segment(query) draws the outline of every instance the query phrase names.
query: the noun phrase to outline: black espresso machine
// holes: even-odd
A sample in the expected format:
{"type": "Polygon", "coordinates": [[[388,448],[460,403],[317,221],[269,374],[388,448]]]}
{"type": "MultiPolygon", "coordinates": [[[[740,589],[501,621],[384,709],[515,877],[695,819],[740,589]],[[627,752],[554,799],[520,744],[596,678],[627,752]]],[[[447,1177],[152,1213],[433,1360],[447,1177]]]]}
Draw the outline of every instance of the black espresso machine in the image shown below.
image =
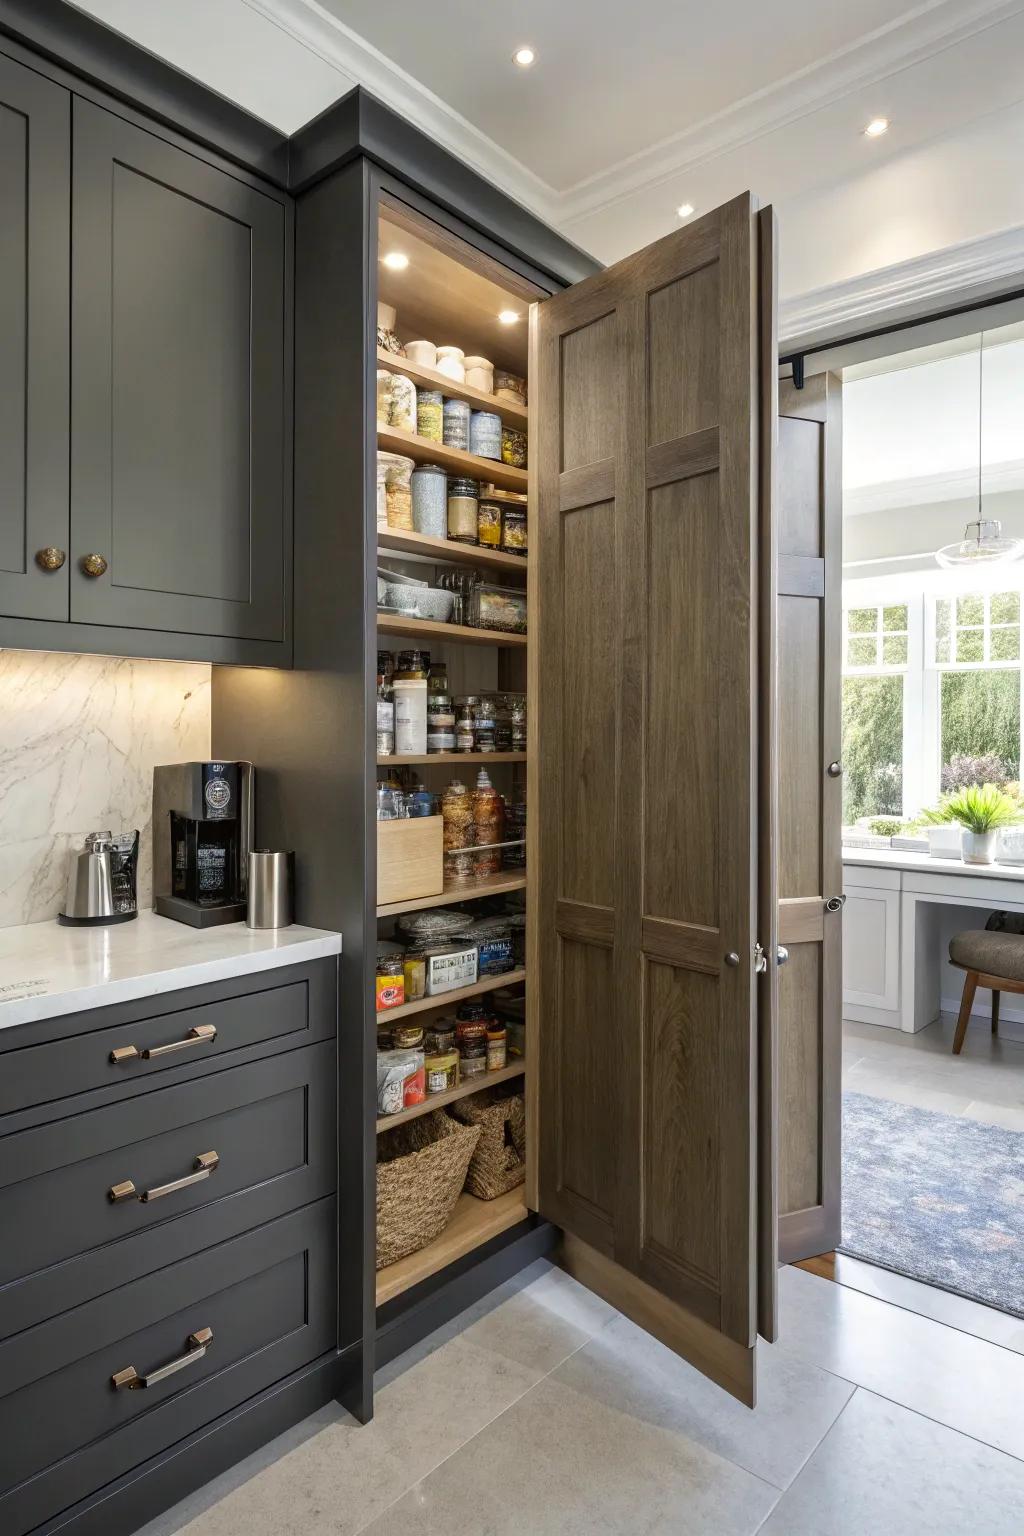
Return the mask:
{"type": "Polygon", "coordinates": [[[153,797],[153,876],[154,906],[157,913],[201,929],[245,919],[248,855],[253,845],[253,770],[252,763],[208,761],[155,767],[153,797]]]}

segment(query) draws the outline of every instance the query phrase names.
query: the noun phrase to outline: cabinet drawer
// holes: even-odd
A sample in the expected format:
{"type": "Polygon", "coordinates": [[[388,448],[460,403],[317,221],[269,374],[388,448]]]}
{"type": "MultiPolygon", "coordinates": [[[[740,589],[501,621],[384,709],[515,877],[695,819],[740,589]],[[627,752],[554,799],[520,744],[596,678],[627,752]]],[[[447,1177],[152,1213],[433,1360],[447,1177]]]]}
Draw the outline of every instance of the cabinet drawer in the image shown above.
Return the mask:
{"type": "Polygon", "coordinates": [[[0,1338],[110,1288],[331,1192],[336,1179],[335,1046],[330,1042],[266,1059],[127,1100],[4,1138],[0,1177],[0,1338]]]}
{"type": "Polygon", "coordinates": [[[336,1229],[334,1199],[329,1198],[195,1257],[109,1293],[0,1345],[0,1490],[0,1528],[6,1536],[18,1536],[335,1346],[336,1281],[336,1229]],[[114,1377],[131,1369],[149,1384],[114,1386],[114,1377]]]}
{"type": "Polygon", "coordinates": [[[187,1071],[191,1075],[240,1048],[290,1037],[296,1045],[334,1036],[336,1012],[336,966],[332,960],[314,965],[304,977],[218,999],[189,1005],[189,992],[181,993],[162,1009],[140,1003],[92,1012],[78,1030],[67,1020],[53,1021],[64,1037],[51,1043],[15,1046],[0,1056],[0,1116],[95,1089],[122,1088],[155,1077],[187,1071]]]}

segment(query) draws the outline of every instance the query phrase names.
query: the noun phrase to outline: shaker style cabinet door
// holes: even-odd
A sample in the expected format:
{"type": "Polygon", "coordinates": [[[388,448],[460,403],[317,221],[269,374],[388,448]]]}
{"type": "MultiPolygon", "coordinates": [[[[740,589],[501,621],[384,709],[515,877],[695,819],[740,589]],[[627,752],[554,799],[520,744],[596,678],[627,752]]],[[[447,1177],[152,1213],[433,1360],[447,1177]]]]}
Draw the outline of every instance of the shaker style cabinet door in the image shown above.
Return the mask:
{"type": "Polygon", "coordinates": [[[286,210],[281,202],[124,120],[76,97],[74,108],[74,175],[72,249],[71,619],[86,623],[275,641],[284,639],[290,539],[285,442],[286,210]]]}
{"type": "Polygon", "coordinates": [[[754,1400],[759,1276],[774,1266],[775,1224],[758,1219],[774,1169],[759,1166],[758,1080],[760,1038],[758,926],[759,660],[772,618],[759,630],[760,442],[772,436],[770,392],[761,400],[762,286],[756,206],[746,195],[535,308],[533,346],[534,533],[531,542],[536,707],[531,722],[537,744],[530,865],[534,970],[529,991],[537,1209],[565,1232],[565,1261],[571,1273],[746,1403],[754,1400]]]}
{"type": "Polygon", "coordinates": [[[68,615],[68,452],[70,121],[70,94],[33,71],[0,54],[0,615],[21,618],[66,620],[68,615]]]}

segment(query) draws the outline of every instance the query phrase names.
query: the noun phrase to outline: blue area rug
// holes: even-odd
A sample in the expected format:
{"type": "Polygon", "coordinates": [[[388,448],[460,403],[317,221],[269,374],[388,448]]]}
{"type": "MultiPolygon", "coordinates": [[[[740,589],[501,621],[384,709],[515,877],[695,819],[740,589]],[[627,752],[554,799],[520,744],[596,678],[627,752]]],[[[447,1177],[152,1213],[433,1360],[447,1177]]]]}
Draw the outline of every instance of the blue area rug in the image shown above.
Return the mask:
{"type": "Polygon", "coordinates": [[[1024,1318],[1024,1134],[848,1091],[843,1095],[842,1252],[1024,1318]]]}

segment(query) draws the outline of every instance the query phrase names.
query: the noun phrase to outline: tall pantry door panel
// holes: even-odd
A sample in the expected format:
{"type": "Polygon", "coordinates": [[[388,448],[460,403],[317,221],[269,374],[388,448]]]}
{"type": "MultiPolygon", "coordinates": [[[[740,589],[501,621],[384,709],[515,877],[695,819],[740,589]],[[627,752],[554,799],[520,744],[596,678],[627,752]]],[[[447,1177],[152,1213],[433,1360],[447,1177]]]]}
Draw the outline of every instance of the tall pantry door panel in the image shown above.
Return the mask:
{"type": "Polygon", "coordinates": [[[789,950],[789,962],[779,973],[779,1249],[785,1263],[834,1249],[840,1238],[840,1183],[842,964],[841,911],[826,904],[842,894],[841,683],[841,381],[835,373],[809,377],[801,391],[785,380],[780,386],[778,472],[778,588],[780,836],[778,841],[780,942],[789,950]]]}
{"type": "Polygon", "coordinates": [[[758,773],[758,562],[761,284],[755,203],[745,195],[534,310],[533,407],[534,515],[531,628],[534,754],[530,872],[534,970],[529,986],[538,1209],[565,1231],[565,1262],[573,1274],[746,1402],[754,1401],[758,1244],[775,1242],[758,1224],[757,847],[758,773]]]}

